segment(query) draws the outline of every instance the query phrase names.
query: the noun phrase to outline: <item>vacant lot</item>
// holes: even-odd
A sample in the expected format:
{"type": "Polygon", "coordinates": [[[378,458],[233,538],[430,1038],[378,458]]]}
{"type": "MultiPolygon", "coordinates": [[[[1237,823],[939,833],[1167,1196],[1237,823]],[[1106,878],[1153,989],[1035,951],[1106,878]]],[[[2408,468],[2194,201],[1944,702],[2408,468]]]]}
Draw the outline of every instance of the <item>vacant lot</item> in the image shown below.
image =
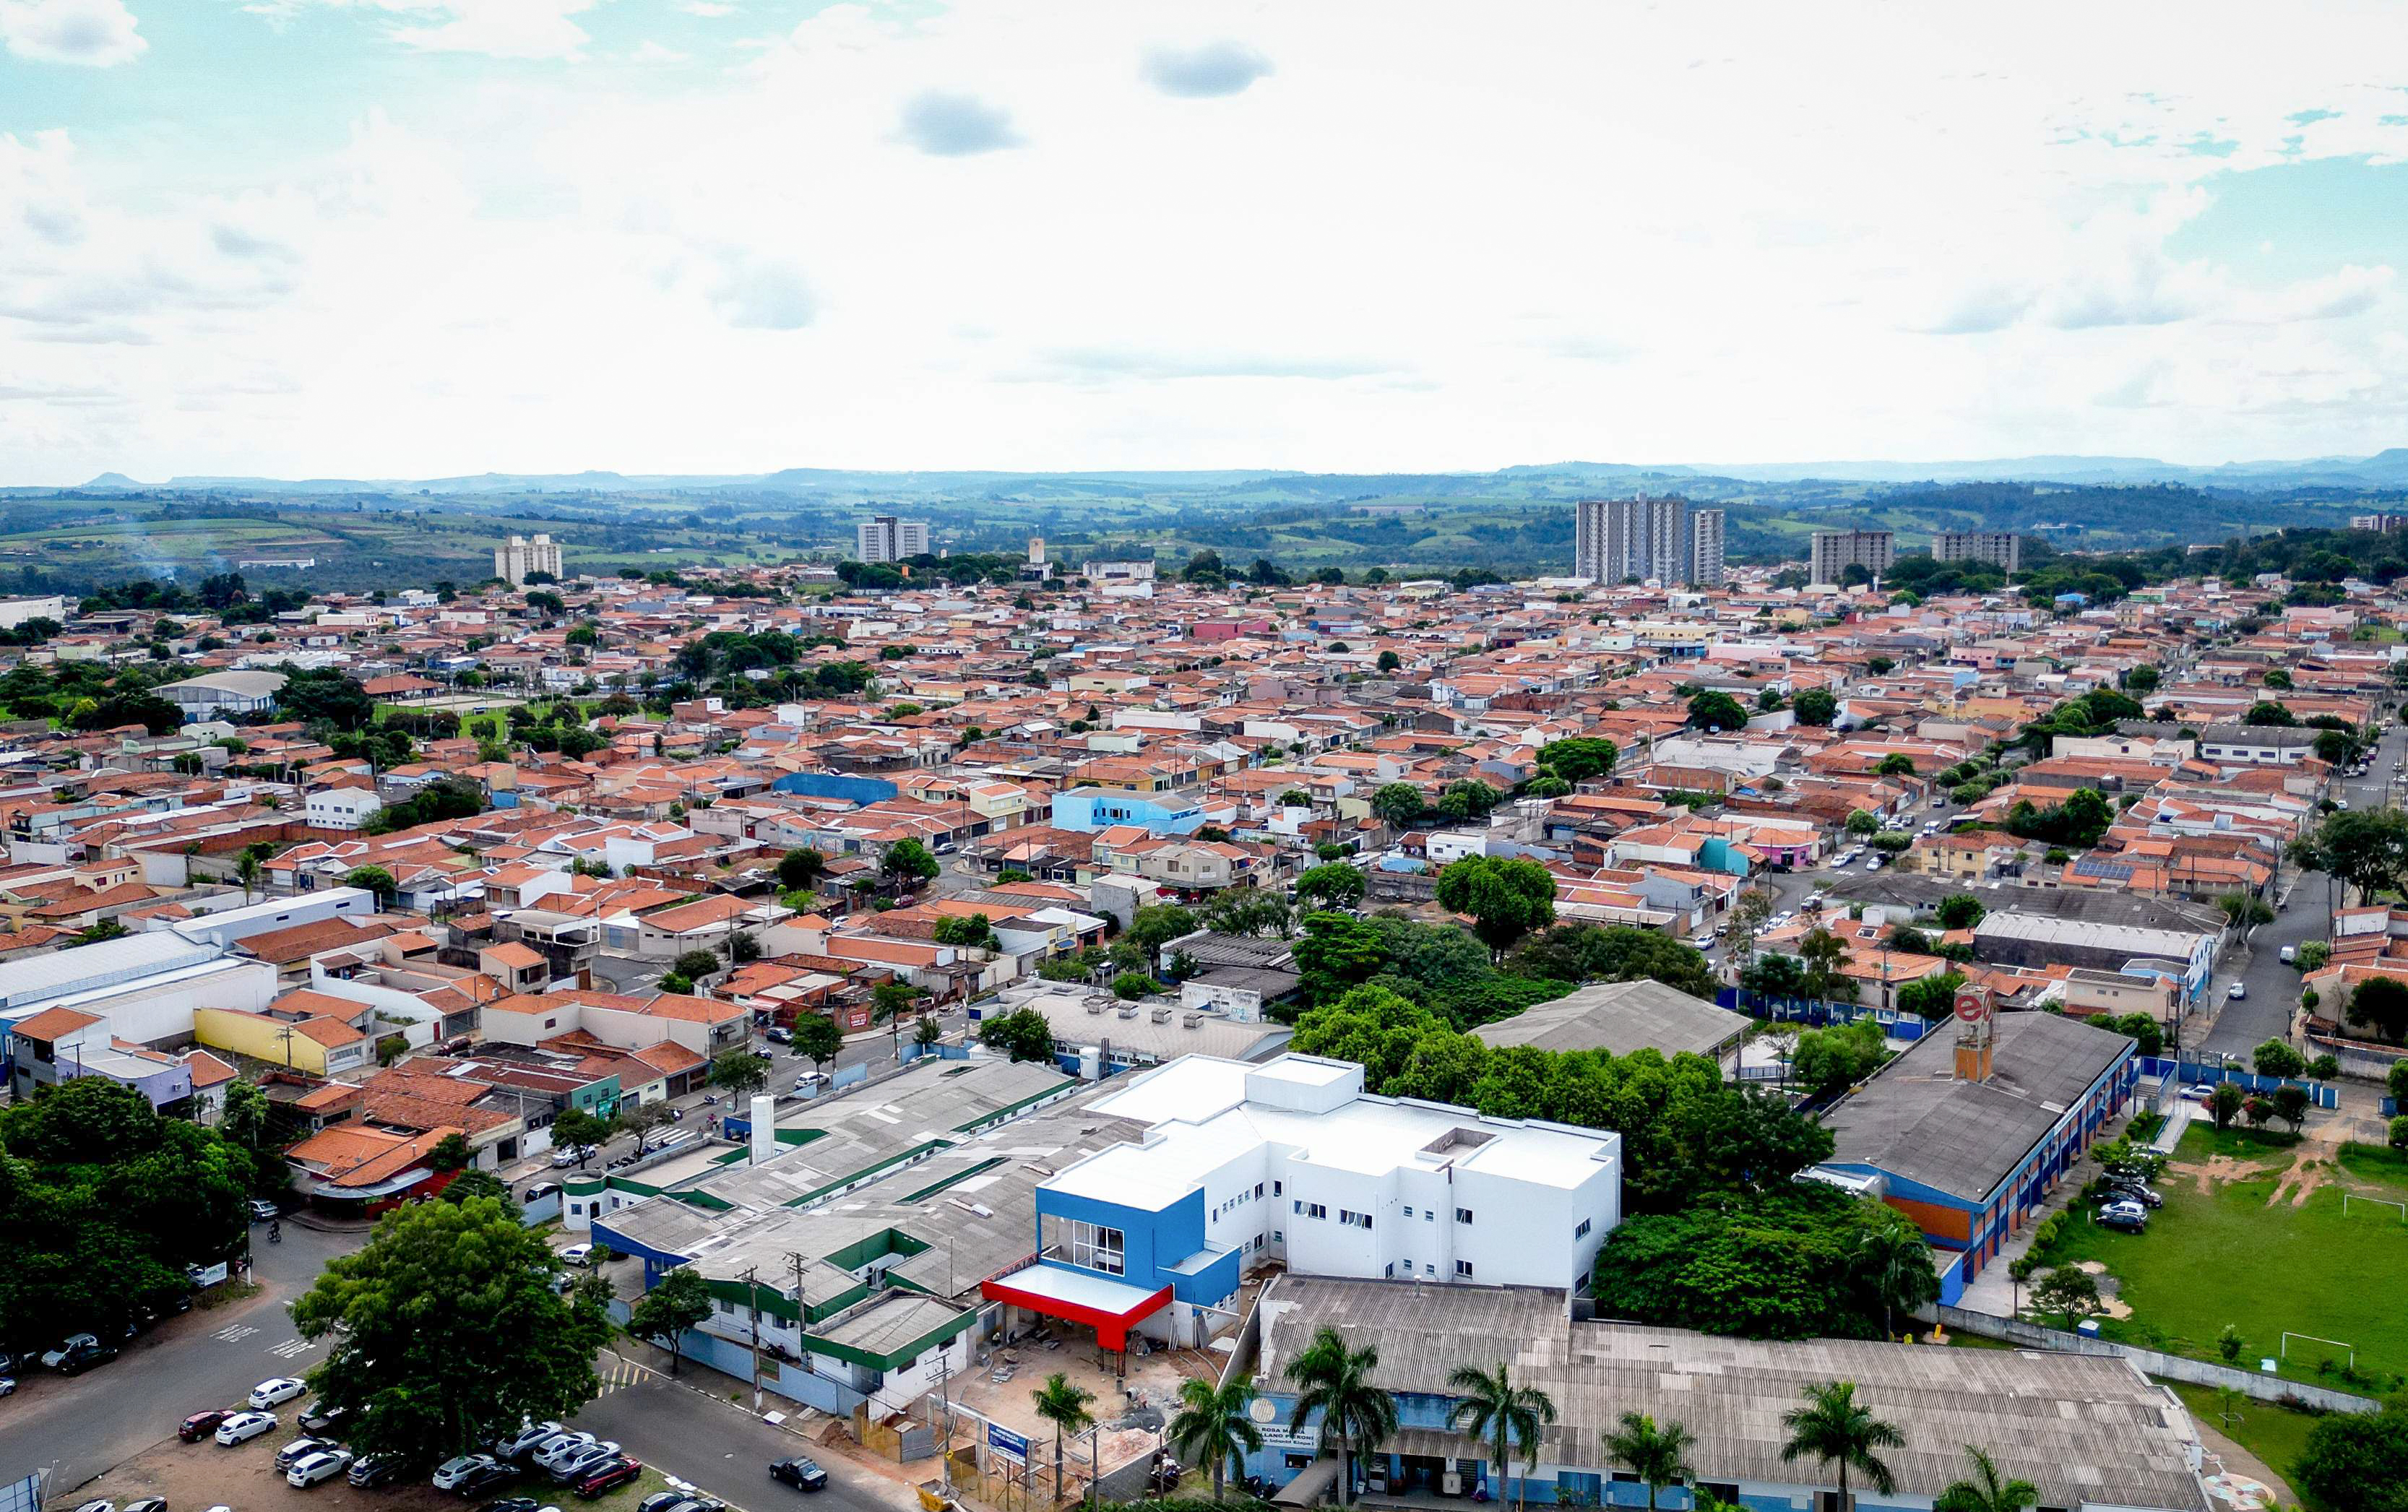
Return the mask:
{"type": "Polygon", "coordinates": [[[2203,1359],[2215,1359],[2214,1341],[2228,1324],[2245,1337],[2244,1365],[2275,1357],[2286,1377],[2380,1395],[2408,1375],[2408,1309],[2398,1305],[2398,1281],[2408,1273],[2408,1232],[2399,1210],[2352,1197],[2408,1202],[2408,1169],[2387,1151],[2351,1146],[2336,1160],[2322,1147],[2293,1147],[2195,1124],[2186,1134],[2159,1187],[2167,1201],[2142,1236],[2095,1228],[2080,1207],[2049,1262],[2100,1261],[2111,1272],[2130,1316],[2101,1319],[2109,1337],[2203,1359]],[[2354,1347],[2357,1380],[2344,1375],[2354,1347]]]}

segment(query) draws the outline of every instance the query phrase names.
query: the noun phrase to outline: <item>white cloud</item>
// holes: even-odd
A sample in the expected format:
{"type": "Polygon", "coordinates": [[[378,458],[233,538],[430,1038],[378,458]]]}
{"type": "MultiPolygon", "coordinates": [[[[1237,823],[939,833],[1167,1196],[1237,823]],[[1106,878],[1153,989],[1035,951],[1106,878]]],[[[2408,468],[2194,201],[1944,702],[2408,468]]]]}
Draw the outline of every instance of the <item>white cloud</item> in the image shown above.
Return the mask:
{"type": "Polygon", "coordinates": [[[628,61],[638,64],[671,64],[690,61],[691,54],[666,46],[652,39],[647,39],[628,52],[628,61]]]}
{"type": "Polygon", "coordinates": [[[1257,50],[1240,42],[1226,39],[1185,48],[1159,47],[1147,50],[1141,68],[1148,81],[1164,93],[1185,98],[1221,97],[1239,93],[1273,71],[1271,61],[1257,50]]]}
{"type": "MultiPolygon", "coordinates": [[[[0,136],[1,481],[125,473],[428,474],[496,468],[754,469],[789,465],[1455,467],[1568,458],[1707,462],[2101,450],[2197,460],[2377,449],[2408,416],[2408,351],[2393,270],[2368,258],[2272,289],[2169,248],[2206,205],[2214,174],[2282,163],[2290,136],[2332,155],[2400,153],[2408,140],[2351,60],[2399,55],[2403,21],[2386,13],[2308,13],[2284,46],[2229,48],[2255,12],[2234,0],[2104,10],[2056,0],[2004,17],[1837,0],[1810,13],[1759,0],[1710,28],[1690,8],[1351,0],[1247,10],[1242,37],[1278,74],[1209,107],[1169,96],[1143,62],[1168,38],[1216,38],[1239,24],[1208,0],[960,0],[941,12],[838,4],[745,53],[664,29],[693,66],[567,70],[467,60],[376,68],[333,116],[296,103],[296,140],[342,139],[338,150],[245,150],[214,193],[153,161],[125,130],[0,136]]],[[[356,0],[384,48],[628,60],[644,30],[611,31],[580,0],[356,0]]]]}
{"type": "Polygon", "coordinates": [[[138,34],[136,19],[121,0],[0,0],[0,39],[11,54],[34,61],[108,67],[134,60],[147,50],[148,41],[138,34]]]}

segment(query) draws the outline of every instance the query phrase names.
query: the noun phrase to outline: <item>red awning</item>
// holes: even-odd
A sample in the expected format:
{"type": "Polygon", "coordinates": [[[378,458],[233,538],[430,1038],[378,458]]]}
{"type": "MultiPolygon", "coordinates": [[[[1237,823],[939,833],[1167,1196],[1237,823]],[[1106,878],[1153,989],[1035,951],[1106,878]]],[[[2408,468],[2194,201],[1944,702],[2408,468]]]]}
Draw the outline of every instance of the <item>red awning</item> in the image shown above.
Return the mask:
{"type": "Polygon", "coordinates": [[[985,1299],[1008,1303],[1046,1317],[1095,1327],[1099,1346],[1116,1352],[1125,1350],[1128,1328],[1170,1303],[1173,1290],[1168,1285],[1153,1291],[1090,1272],[1039,1263],[982,1283],[982,1293],[985,1299]]]}

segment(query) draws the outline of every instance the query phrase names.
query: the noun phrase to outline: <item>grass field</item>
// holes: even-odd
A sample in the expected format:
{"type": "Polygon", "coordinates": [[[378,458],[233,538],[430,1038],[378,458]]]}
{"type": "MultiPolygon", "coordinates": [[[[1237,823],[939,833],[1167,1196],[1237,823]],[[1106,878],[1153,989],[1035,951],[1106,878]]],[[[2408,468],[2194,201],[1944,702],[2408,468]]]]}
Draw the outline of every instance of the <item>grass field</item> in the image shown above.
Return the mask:
{"type": "Polygon", "coordinates": [[[2214,1341],[2229,1323],[2245,1338],[2244,1365],[2283,1355],[2281,1334],[2318,1335],[2356,1348],[2357,1381],[2337,1372],[2350,1359],[2347,1348],[2294,1338],[2278,1370],[2286,1378],[2379,1395],[2408,1375],[2408,1309],[2399,1305],[2398,1283],[2408,1275],[2408,1230],[2396,1210],[2358,1202],[2344,1216],[2344,1189],[2408,1202],[2408,1172],[2386,1151],[2352,1149],[2338,1165],[2237,1133],[2193,1125],[2158,1186],[2166,1200],[2143,1235],[2114,1234],[2078,1218],[2047,1258],[2053,1263],[2096,1260],[2114,1275],[2131,1317],[2101,1319],[2101,1332],[2112,1338],[2202,1359],[2215,1359],[2214,1341]]]}
{"type": "MultiPolygon", "coordinates": [[[[2309,1434],[2318,1420],[2317,1416],[2235,1395],[2228,1407],[2222,1393],[2214,1388],[2169,1382],[2199,1422],[2230,1438],[2287,1481],[2293,1462],[2304,1448],[2309,1434]],[[2223,1416],[2229,1409],[2234,1419],[2228,1423],[2223,1416]]],[[[2307,1501],[2310,1512],[2323,1512],[2321,1503],[2307,1501]]]]}

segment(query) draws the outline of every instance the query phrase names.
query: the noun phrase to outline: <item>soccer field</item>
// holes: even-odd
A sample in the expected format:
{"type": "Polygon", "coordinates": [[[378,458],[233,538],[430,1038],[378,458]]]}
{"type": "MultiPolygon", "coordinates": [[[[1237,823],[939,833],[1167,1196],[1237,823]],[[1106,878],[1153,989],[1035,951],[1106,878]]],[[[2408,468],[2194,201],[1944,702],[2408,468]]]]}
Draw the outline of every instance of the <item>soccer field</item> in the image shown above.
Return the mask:
{"type": "Polygon", "coordinates": [[[2344,1203],[2344,1193],[2408,1203],[2408,1165],[2386,1150],[2349,1146],[2338,1161],[2194,1124],[2157,1187],[2167,1199],[2143,1235],[2129,1235],[2095,1227],[2081,1207],[2048,1261],[2056,1263],[2097,1260],[2119,1281],[2118,1297],[2131,1316],[2102,1318],[2101,1332],[2110,1338],[2203,1359],[2216,1359],[2215,1340],[2229,1323],[2244,1336],[2243,1366],[2274,1357],[2285,1377],[2376,1395],[2397,1389],[2408,1371],[2408,1307],[2401,1305],[2399,1285],[2408,1275],[2408,1227],[2398,1209],[2364,1200],[2344,1203]],[[2357,1381],[2337,1373],[2351,1358],[2354,1346],[2357,1381]]]}

